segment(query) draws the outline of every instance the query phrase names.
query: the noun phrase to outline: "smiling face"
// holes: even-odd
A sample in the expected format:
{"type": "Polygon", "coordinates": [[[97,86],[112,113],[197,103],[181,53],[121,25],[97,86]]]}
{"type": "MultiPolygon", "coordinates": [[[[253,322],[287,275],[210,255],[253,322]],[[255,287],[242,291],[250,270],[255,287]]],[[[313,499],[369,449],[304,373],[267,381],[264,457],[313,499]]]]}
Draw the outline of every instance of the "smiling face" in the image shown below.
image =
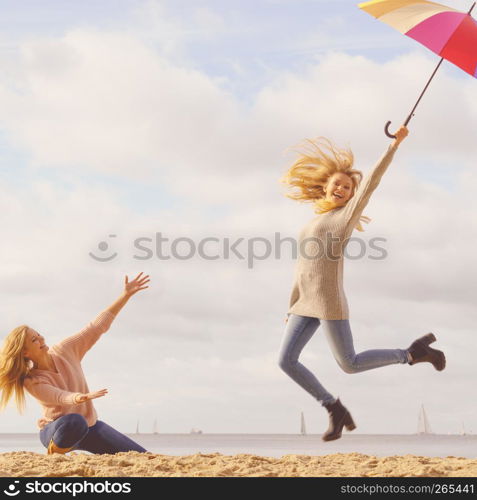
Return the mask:
{"type": "Polygon", "coordinates": [[[33,328],[28,328],[25,337],[23,352],[24,356],[34,361],[42,357],[44,353],[48,351],[49,347],[45,344],[44,337],[37,332],[33,328]]]}
{"type": "Polygon", "coordinates": [[[341,172],[337,172],[330,176],[324,190],[326,195],[325,199],[339,206],[343,206],[351,197],[353,193],[353,184],[351,178],[347,175],[341,172]]]}

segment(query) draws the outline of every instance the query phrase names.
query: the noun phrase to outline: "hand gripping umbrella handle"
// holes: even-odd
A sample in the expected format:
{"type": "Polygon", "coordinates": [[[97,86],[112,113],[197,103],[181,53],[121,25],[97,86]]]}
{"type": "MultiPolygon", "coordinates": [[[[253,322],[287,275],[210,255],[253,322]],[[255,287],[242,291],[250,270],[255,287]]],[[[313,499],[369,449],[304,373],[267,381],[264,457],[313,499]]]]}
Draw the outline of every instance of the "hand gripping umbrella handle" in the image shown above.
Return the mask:
{"type": "MultiPolygon", "coordinates": [[[[385,126],[385,133],[389,138],[396,139],[396,136],[390,133],[389,128],[391,124],[391,121],[388,121],[385,126]]],[[[407,118],[403,125],[406,126],[407,126],[411,119],[414,115],[414,113],[411,113],[407,118]]]]}
{"type": "MultiPolygon", "coordinates": [[[[388,121],[385,126],[385,133],[389,138],[396,139],[396,136],[392,134],[389,132],[389,128],[391,124],[391,121],[388,121]]],[[[412,111],[407,118],[403,125],[406,126],[407,126],[410,121],[414,115],[414,114],[412,111]]]]}

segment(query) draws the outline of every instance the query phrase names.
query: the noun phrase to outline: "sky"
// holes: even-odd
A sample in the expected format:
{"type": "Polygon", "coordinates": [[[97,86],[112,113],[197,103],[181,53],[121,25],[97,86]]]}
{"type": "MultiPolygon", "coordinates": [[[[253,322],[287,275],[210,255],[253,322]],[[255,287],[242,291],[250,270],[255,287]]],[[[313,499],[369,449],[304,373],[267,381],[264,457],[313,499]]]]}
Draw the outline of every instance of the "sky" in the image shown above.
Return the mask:
{"type": "MultiPolygon", "coordinates": [[[[81,0],[3,0],[0,9],[0,192],[2,294],[0,324],[5,336],[17,325],[26,323],[44,335],[49,346],[80,330],[121,294],[124,275],[150,274],[150,288],[135,295],[82,363],[91,391],[108,388],[108,396],[94,401],[99,417],[122,432],[133,432],[139,420],[141,432],[152,432],[154,419],[160,433],[187,433],[194,427],[206,433],[299,433],[302,410],[310,434],[327,429],[327,414],[319,404],[280,370],[278,360],[296,261],[284,242],[278,255],[276,238],[297,238],[302,227],[315,216],[311,205],[289,200],[279,180],[295,158],[292,148],[306,138],[324,136],[354,151],[357,168],[367,172],[389,145],[382,126],[390,119],[394,128],[403,122],[440,58],[362,11],[352,1],[288,0],[81,0]],[[240,252],[224,252],[235,242],[240,252]],[[199,255],[200,244],[210,258],[199,255]],[[269,244],[274,251],[262,258],[269,244]],[[169,239],[158,248],[158,238],[169,239]]],[[[396,365],[351,375],[340,370],[319,328],[300,358],[350,410],[360,433],[415,433],[420,407],[424,405],[434,433],[477,432],[477,404],[473,398],[477,279],[474,244],[477,239],[476,175],[477,81],[446,62],[421,102],[404,141],[364,213],[372,219],[354,245],[364,245],[366,252],[358,259],[352,246],[345,262],[344,286],[350,308],[350,322],[357,351],[375,348],[407,348],[418,336],[433,331],[448,360],[446,370],[437,373],[430,364],[396,365]],[[387,258],[375,260],[369,242],[382,237],[387,258]]],[[[27,411],[21,417],[12,406],[0,415],[0,432],[35,432],[41,406],[29,396],[27,411]]],[[[456,0],[451,6],[466,11],[471,4],[456,0]]]]}

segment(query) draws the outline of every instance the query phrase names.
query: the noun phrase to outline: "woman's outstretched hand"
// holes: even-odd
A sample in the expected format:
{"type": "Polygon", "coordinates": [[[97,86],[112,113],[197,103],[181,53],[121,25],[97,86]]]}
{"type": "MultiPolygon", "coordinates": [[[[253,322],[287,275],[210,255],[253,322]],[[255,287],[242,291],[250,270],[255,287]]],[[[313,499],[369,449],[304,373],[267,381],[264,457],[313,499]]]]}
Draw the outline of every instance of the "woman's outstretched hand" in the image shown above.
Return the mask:
{"type": "Polygon", "coordinates": [[[75,402],[78,404],[86,402],[86,401],[94,399],[105,396],[108,392],[108,390],[107,389],[103,389],[99,391],[82,394],[76,396],[75,402]]]}
{"type": "Polygon", "coordinates": [[[395,138],[393,142],[393,146],[397,146],[406,138],[409,133],[409,131],[406,126],[402,125],[395,133],[396,139],[395,138]]]}
{"type": "Polygon", "coordinates": [[[129,282],[128,276],[125,276],[124,285],[124,294],[129,297],[141,290],[148,288],[148,286],[143,286],[150,281],[148,275],[141,277],[143,273],[142,272],[133,280],[129,282]]]}
{"type": "Polygon", "coordinates": [[[124,289],[121,295],[107,310],[111,313],[116,316],[119,312],[133,295],[139,291],[149,287],[145,285],[150,282],[149,275],[143,276],[142,272],[131,281],[129,281],[128,276],[125,276],[124,281],[124,289]]]}

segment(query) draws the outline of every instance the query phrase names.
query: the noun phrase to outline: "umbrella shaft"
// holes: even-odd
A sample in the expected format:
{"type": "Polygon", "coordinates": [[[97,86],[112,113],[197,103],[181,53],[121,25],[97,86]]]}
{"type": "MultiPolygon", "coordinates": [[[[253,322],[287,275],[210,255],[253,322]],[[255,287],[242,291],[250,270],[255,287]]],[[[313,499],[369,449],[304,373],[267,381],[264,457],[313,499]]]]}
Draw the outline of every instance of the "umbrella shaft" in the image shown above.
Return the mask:
{"type": "Polygon", "coordinates": [[[422,92],[412,110],[405,122],[404,125],[407,126],[407,125],[411,119],[414,114],[414,112],[423,96],[431,82],[437,71],[442,63],[444,59],[445,58],[441,58],[440,62],[439,62],[431,76],[422,92]]]}
{"type": "Polygon", "coordinates": [[[472,11],[476,4],[476,3],[475,1],[468,12],[468,14],[471,14],[472,11]]]}

